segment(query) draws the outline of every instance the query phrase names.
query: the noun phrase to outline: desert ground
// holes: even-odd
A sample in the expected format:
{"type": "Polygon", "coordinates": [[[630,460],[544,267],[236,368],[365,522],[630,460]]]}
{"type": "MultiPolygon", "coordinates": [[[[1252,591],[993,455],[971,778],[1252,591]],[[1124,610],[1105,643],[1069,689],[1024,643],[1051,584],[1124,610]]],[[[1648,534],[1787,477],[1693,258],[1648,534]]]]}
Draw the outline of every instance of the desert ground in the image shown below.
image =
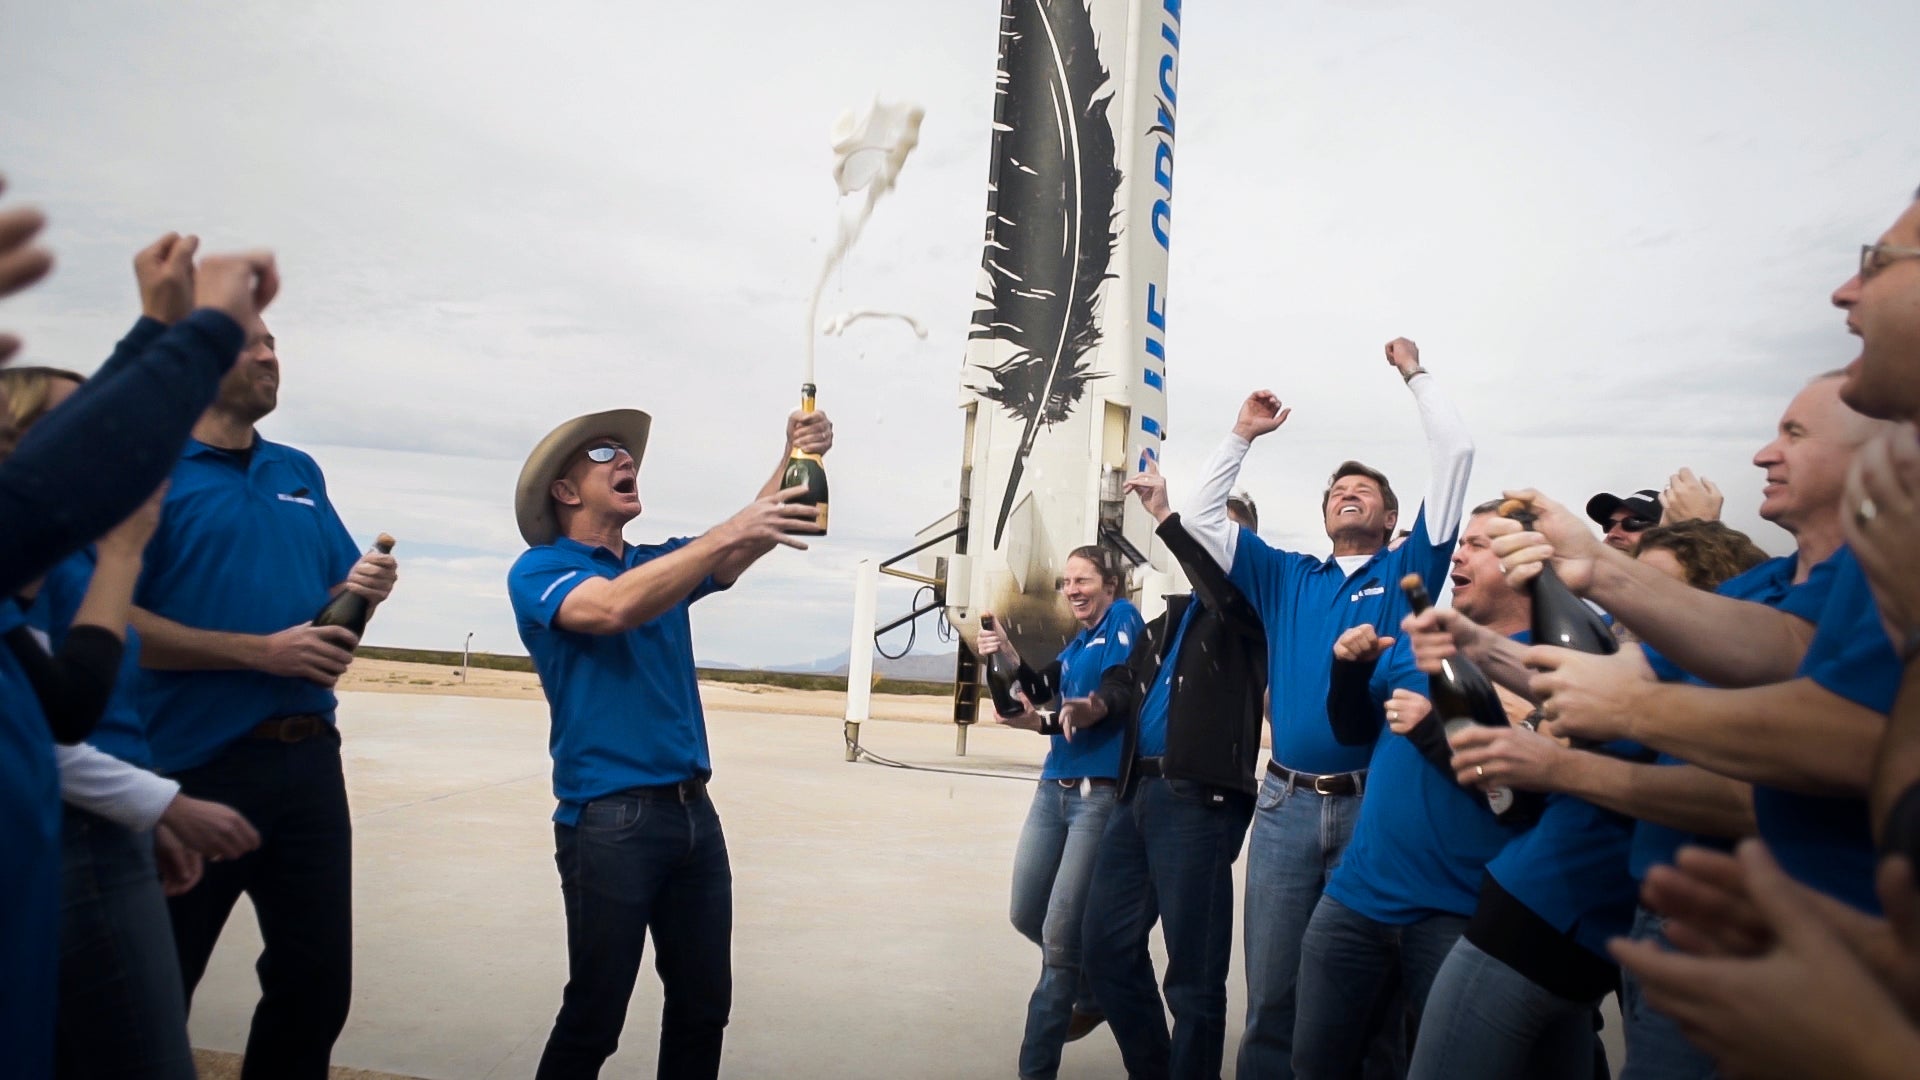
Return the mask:
{"type": "MultiPolygon", "coordinates": [[[[877,696],[860,738],[865,748],[913,769],[844,761],[843,694],[703,683],[716,771],[710,788],[726,827],[735,880],[734,1005],[722,1073],[735,1078],[1011,1078],[1039,955],[1007,922],[1012,855],[1046,744],[1031,734],[982,723],[971,728],[967,756],[958,758],[946,698],[877,696]]],[[[339,715],[355,829],[355,994],[352,1014],[334,1052],[335,1080],[531,1078],[565,982],[564,922],[553,854],[546,711],[534,675],[474,669],[463,684],[450,668],[361,660],[343,683],[339,715]]],[[[258,992],[253,969],[260,943],[250,906],[239,904],[193,1003],[191,1030],[208,1080],[233,1078],[258,992]]],[[[639,975],[621,1048],[601,1075],[611,1079],[653,1076],[661,995],[649,964],[639,975]]],[[[1062,1080],[1124,1076],[1114,1040],[1104,1027],[1066,1049],[1062,1080]]],[[[1228,1070],[1245,1010],[1238,942],[1229,991],[1228,1070]]],[[[1620,1063],[1617,1014],[1608,1010],[1609,1056],[1620,1063]]]]}

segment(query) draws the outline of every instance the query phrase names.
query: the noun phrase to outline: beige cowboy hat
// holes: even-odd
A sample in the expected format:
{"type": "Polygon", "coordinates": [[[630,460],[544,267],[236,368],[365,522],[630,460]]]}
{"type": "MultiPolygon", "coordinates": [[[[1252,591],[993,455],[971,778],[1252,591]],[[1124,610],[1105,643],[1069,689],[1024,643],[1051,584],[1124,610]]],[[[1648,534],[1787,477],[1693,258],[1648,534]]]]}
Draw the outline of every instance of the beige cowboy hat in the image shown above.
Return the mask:
{"type": "Polygon", "coordinates": [[[651,415],[635,409],[616,409],[577,417],[565,422],[544,437],[531,452],[518,477],[515,494],[515,511],[520,534],[532,548],[551,544],[559,535],[558,521],[550,491],[553,480],[558,479],[574,453],[591,440],[606,438],[616,440],[630,452],[638,468],[650,433],[651,415]]]}

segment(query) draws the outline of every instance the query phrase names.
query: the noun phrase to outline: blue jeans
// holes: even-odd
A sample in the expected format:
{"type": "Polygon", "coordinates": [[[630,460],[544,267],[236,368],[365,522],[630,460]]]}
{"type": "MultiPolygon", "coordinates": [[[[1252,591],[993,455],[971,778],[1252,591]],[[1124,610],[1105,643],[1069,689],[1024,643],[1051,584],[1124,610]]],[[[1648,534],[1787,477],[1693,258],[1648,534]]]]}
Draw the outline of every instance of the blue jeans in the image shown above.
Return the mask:
{"type": "Polygon", "coordinates": [[[683,802],[674,796],[635,792],[612,795],[586,804],[576,826],[555,825],[556,855],[566,912],[569,976],[561,1006],[536,1075],[539,1080],[597,1077],[602,1064],[616,1049],[650,929],[664,994],[657,1077],[717,1077],[731,1002],[732,877],[721,823],[709,798],[683,802]]]}
{"type": "Polygon", "coordinates": [[[1113,787],[1065,787],[1052,780],[1040,780],[1017,846],[1012,886],[1011,921],[1022,934],[1042,948],[1043,968],[1030,1002],[1019,1060],[1019,1075],[1030,1080],[1049,1080],[1056,1075],[1070,1016],[1082,983],[1081,963],[1083,913],[1101,836],[1115,804],[1113,787]]]}
{"type": "Polygon", "coordinates": [[[1227,1010],[1226,982],[1231,955],[1233,900],[1232,865],[1243,846],[1254,798],[1241,793],[1218,792],[1189,781],[1143,778],[1132,799],[1116,808],[1106,825],[1087,902],[1084,922],[1085,966],[1093,994],[1105,1012],[1132,1080],[1177,1076],[1185,1078],[1219,1077],[1222,1062],[1227,1010]],[[1157,912],[1168,953],[1165,1007],[1156,985],[1147,940],[1157,912]],[[1171,1008],[1175,1021],[1170,1039],[1164,1009],[1171,1008]]]}
{"type": "Polygon", "coordinates": [[[58,1076],[75,1080],[193,1080],[196,1074],[187,1033],[185,997],[167,907],[155,866],[151,832],[136,833],[87,811],[67,807],[63,821],[61,958],[56,1050],[58,1076]]]}
{"type": "Polygon", "coordinates": [[[242,892],[253,902],[264,947],[256,966],[262,995],[253,1015],[241,1080],[326,1080],[331,1048],[345,1022],[351,1003],[352,940],[351,829],[337,730],[293,743],[243,737],[210,761],[175,775],[188,795],[225,804],[242,813],[262,836],[262,847],[236,860],[208,863],[199,885],[168,903],[188,1004],[232,909],[242,892]]]}
{"type": "Polygon", "coordinates": [[[1592,1005],[1554,995],[1462,938],[1449,953],[1430,989],[1412,1059],[1410,1080],[1452,1080],[1462,1077],[1490,1080],[1541,1078],[1588,1080],[1593,1076],[1598,1038],[1594,1029],[1592,1005]]]}
{"type": "Polygon", "coordinates": [[[1300,1080],[1345,1080],[1358,1074],[1378,1025],[1411,1024],[1417,1031],[1421,1010],[1437,974],[1468,923],[1467,917],[1439,912],[1405,925],[1384,924],[1362,915],[1323,894],[1303,937],[1299,983],[1299,1006],[1294,1037],[1293,1066],[1300,1080]],[[1404,1008],[1396,1008],[1395,981],[1404,991],[1404,1008]]]}
{"type": "Polygon", "coordinates": [[[1244,930],[1248,992],[1247,1022],[1237,1060],[1237,1076],[1266,1080],[1288,1080],[1292,1075],[1292,1056],[1301,943],[1310,918],[1351,837],[1361,803],[1361,796],[1323,796],[1306,789],[1291,789],[1270,771],[1263,780],[1248,844],[1247,891],[1244,930]]]}
{"type": "MultiPolygon", "coordinates": [[[[1620,1002],[1626,1046],[1626,1057],[1618,1080],[1712,1080],[1718,1075],[1713,1059],[1690,1042],[1671,1019],[1647,1006],[1635,975],[1623,968],[1620,1002]]],[[[1665,919],[1643,906],[1636,911],[1631,933],[1632,940],[1649,940],[1671,949],[1664,932],[1665,919]]]]}

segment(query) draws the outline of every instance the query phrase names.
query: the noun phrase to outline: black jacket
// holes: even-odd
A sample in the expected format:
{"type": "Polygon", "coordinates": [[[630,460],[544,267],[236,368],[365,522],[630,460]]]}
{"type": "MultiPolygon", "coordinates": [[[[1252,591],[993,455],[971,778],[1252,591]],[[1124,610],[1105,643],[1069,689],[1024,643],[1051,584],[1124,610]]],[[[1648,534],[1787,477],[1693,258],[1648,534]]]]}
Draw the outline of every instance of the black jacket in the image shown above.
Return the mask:
{"type": "Polygon", "coordinates": [[[1163,775],[1254,795],[1268,672],[1266,638],[1258,612],[1199,543],[1182,526],[1176,513],[1162,523],[1156,532],[1187,573],[1194,589],[1190,595],[1169,597],[1167,611],[1150,623],[1124,666],[1109,667],[1098,690],[1112,717],[1128,724],[1120,784],[1123,794],[1131,794],[1139,709],[1166,662],[1176,664],[1168,715],[1167,749],[1162,762],[1163,775]],[[1169,661],[1166,653],[1189,604],[1199,605],[1182,641],[1180,654],[1169,661]]]}

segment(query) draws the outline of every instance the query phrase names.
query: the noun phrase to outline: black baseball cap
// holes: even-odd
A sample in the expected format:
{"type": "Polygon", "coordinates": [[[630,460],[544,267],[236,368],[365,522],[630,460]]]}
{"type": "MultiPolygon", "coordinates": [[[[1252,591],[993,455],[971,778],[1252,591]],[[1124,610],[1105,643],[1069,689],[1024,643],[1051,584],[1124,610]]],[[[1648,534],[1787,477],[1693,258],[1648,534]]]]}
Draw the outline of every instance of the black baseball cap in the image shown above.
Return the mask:
{"type": "Polygon", "coordinates": [[[1643,489],[1625,497],[1603,492],[1592,497],[1586,505],[1586,514],[1604,529],[1610,526],[1612,516],[1618,510],[1625,509],[1637,517],[1657,523],[1664,512],[1659,500],[1659,491],[1651,489],[1643,489]]]}

